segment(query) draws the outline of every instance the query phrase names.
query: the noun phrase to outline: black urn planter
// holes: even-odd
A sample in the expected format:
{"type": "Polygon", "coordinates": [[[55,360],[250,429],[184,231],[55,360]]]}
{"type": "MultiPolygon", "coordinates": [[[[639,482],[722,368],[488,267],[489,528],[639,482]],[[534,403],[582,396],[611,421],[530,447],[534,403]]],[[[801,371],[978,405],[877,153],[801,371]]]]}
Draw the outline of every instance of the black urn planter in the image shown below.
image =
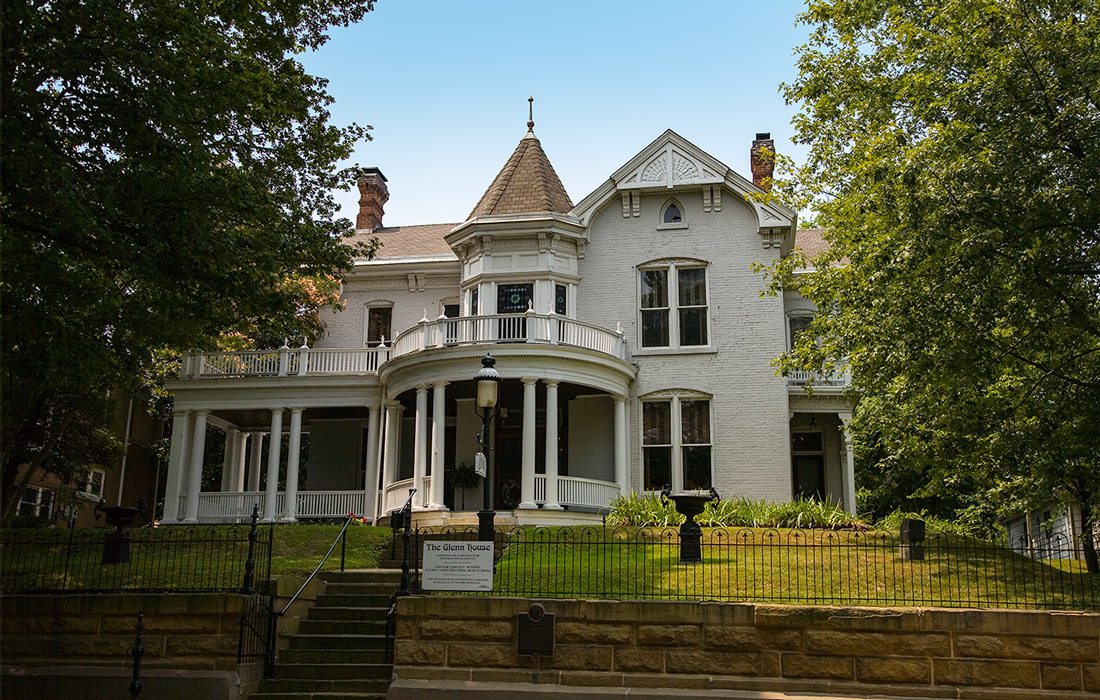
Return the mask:
{"type": "Polygon", "coordinates": [[[672,500],[675,504],[677,512],[685,516],[685,521],[680,527],[680,563],[702,563],[701,544],[702,529],[693,519],[703,512],[706,503],[713,500],[719,500],[718,492],[712,488],[709,493],[689,492],[682,492],[672,493],[668,491],[661,492],[663,498],[672,500]]]}
{"type": "Polygon", "coordinates": [[[115,530],[106,536],[101,560],[101,564],[118,564],[129,563],[131,538],[130,533],[123,529],[133,525],[138,516],[143,516],[146,512],[146,504],[140,500],[137,507],[113,506],[106,506],[105,501],[101,500],[95,507],[96,518],[104,514],[108,525],[115,526],[115,530]]]}

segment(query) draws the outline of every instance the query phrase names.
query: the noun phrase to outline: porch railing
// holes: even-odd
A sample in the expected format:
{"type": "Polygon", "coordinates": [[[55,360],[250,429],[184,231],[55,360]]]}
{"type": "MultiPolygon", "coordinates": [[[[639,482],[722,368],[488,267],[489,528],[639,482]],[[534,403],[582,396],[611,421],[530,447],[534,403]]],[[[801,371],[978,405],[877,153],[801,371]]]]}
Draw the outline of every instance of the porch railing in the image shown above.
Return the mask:
{"type": "MultiPolygon", "coordinates": [[[[598,508],[607,508],[612,499],[620,494],[620,487],[617,483],[579,477],[559,476],[557,485],[558,503],[565,505],[598,508]]],[[[535,474],[535,502],[546,502],[546,476],[542,474],[535,474]]]]}
{"type": "MultiPolygon", "coordinates": [[[[299,491],[296,498],[296,518],[341,518],[353,513],[361,515],[367,512],[367,499],[364,491],[326,491],[299,491]]],[[[262,491],[254,492],[211,492],[199,493],[199,520],[226,520],[249,517],[254,506],[258,503],[260,512],[264,512],[266,493],[262,491]]],[[[282,518],[286,511],[285,492],[278,492],[277,497],[277,517],[282,518]]],[[[179,513],[185,513],[189,494],[181,493],[179,497],[179,513]]]]}
{"type": "Polygon", "coordinates": [[[851,375],[849,371],[824,373],[804,371],[791,371],[787,376],[788,385],[797,386],[809,384],[821,387],[840,387],[847,386],[851,380],[851,375]]]}
{"type": "Polygon", "coordinates": [[[285,346],[281,349],[232,352],[206,352],[185,354],[182,359],[180,377],[185,379],[242,377],[251,376],[295,376],[341,374],[373,374],[390,357],[390,348],[383,346],[370,348],[334,349],[313,349],[306,347],[292,349],[285,346]]]}
{"type": "Polygon", "coordinates": [[[537,343],[578,347],[596,351],[627,360],[629,355],[622,331],[609,330],[595,325],[553,314],[538,314],[530,311],[522,314],[503,314],[424,320],[419,324],[400,333],[394,341],[392,356],[397,357],[422,350],[443,347],[499,342],[537,343]]]}

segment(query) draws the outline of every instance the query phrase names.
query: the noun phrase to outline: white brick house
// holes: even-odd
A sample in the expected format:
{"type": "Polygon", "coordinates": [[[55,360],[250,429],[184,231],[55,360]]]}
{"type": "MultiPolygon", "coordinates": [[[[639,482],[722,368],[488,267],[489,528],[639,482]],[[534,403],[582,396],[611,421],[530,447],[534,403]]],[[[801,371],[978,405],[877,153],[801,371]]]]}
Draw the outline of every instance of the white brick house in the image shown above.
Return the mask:
{"type": "Polygon", "coordinates": [[[615,495],[635,491],[717,488],[721,495],[784,500],[801,495],[827,498],[854,510],[852,451],[842,428],[851,415],[843,377],[817,378],[812,396],[804,390],[806,377],[776,377],[772,363],[814,308],[796,294],[761,296],[762,279],[749,266],[789,254],[793,246],[820,246],[816,232],[796,232],[795,211],[747,199],[770,175],[770,167],[755,155],[769,135],[758,134],[749,158],[756,185],[670,130],[659,136],[574,206],[529,125],[528,132],[464,223],[382,227],[387,179],[375,168],[360,181],[359,236],[376,235],[384,245],[375,259],[357,261],[342,290],[346,310],[332,315],[317,347],[187,355],[180,378],[171,384],[176,406],[163,522],[217,521],[245,516],[257,502],[266,520],[385,514],[402,505],[415,486],[414,505],[424,522],[466,522],[482,504],[482,488],[454,489],[453,467],[473,463],[481,421],[474,409],[474,377],[489,352],[503,378],[488,467],[493,506],[506,522],[575,522],[598,517],[615,495]],[[221,491],[201,491],[201,470],[208,425],[226,434],[221,491]],[[299,473],[302,434],[309,434],[308,474],[299,473]],[[263,446],[280,442],[289,433],[287,455],[263,446]]]}

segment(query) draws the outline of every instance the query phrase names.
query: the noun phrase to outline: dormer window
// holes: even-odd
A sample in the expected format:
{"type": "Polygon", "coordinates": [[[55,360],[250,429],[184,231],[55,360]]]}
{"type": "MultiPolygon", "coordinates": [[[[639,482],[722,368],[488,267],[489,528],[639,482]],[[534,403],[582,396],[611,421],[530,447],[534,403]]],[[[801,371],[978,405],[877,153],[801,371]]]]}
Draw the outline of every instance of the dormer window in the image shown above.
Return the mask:
{"type": "Polygon", "coordinates": [[[661,209],[661,214],[659,222],[657,226],[658,229],[681,228],[686,228],[687,224],[685,219],[684,210],[681,204],[675,200],[668,200],[661,209]]]}

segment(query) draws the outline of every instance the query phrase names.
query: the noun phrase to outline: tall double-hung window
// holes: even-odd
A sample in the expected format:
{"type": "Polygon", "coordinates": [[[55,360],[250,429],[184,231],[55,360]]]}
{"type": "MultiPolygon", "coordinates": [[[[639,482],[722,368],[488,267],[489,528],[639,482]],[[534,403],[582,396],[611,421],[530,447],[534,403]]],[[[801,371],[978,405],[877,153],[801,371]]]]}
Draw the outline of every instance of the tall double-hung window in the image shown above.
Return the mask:
{"type": "Polygon", "coordinates": [[[712,485],[711,403],[708,397],[689,395],[673,395],[667,398],[644,399],[642,403],[643,425],[643,471],[645,490],[661,490],[667,486],[675,490],[709,489],[712,485]]]}
{"type": "Polygon", "coordinates": [[[708,292],[707,288],[706,265],[696,262],[647,265],[639,269],[639,291],[641,323],[641,348],[668,348],[673,349],[703,347],[709,345],[708,292]]]}

